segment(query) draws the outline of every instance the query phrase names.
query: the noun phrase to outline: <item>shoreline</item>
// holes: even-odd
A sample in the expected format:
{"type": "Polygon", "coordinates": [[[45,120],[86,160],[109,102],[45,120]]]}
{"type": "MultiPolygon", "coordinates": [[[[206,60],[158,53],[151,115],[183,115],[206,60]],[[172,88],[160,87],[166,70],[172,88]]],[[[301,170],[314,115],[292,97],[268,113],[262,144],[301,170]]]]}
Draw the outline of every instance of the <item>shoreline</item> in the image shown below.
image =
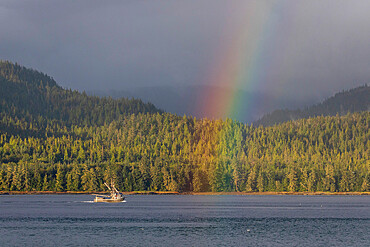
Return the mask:
{"type": "MultiPolygon", "coordinates": [[[[125,195],[246,195],[244,196],[251,195],[370,195],[370,192],[185,192],[163,191],[134,191],[130,192],[121,192],[125,195]]],[[[67,191],[63,192],[49,191],[0,191],[0,196],[3,195],[48,195],[79,194],[85,195],[98,194],[106,194],[110,192],[104,192],[98,191],[100,192],[90,191],[67,191]]]]}

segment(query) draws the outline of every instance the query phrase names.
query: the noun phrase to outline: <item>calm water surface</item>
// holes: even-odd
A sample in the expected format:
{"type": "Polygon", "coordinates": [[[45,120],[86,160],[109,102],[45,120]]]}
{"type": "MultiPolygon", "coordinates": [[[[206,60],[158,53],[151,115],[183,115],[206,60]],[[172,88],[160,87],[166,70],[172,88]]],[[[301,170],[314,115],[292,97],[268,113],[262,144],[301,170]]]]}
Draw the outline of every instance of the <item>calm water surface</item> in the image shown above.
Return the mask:
{"type": "Polygon", "coordinates": [[[259,196],[255,195],[237,196],[148,195],[137,195],[127,196],[126,202],[116,204],[100,203],[92,203],[93,195],[13,195],[0,196],[0,246],[370,246],[370,196],[285,196],[273,195],[259,196]]]}

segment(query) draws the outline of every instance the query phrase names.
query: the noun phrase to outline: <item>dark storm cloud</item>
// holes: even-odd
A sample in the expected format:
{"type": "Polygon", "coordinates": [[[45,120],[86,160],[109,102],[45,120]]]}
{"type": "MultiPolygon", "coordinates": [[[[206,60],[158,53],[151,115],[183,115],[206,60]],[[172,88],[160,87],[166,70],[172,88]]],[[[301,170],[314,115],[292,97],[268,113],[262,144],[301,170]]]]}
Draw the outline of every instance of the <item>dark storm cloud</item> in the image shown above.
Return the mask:
{"type": "MultiPolygon", "coordinates": [[[[51,75],[63,86],[82,90],[101,89],[123,89],[131,87],[149,85],[185,85],[205,83],[204,79],[225,35],[224,31],[230,18],[243,21],[243,16],[233,16],[234,10],[239,4],[256,10],[255,19],[256,24],[271,4],[276,4],[276,1],[231,1],[203,0],[181,1],[54,1],[0,1],[0,58],[13,61],[39,70],[51,75]]],[[[259,87],[271,92],[279,92],[284,95],[282,87],[295,91],[295,97],[311,97],[318,94],[329,93],[370,82],[370,14],[370,1],[342,1],[281,1],[282,9],[275,13],[275,27],[277,31],[271,39],[282,49],[274,51],[274,56],[279,66],[271,67],[266,78],[259,87]]]]}

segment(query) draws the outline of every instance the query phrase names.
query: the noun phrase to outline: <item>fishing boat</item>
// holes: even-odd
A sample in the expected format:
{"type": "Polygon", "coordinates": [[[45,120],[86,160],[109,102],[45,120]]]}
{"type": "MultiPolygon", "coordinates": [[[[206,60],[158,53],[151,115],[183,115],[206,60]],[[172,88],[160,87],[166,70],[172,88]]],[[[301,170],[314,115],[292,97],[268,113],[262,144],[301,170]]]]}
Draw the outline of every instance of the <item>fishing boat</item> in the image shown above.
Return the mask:
{"type": "Polygon", "coordinates": [[[123,202],[125,198],[124,198],[122,193],[119,192],[115,187],[113,183],[111,183],[111,187],[104,183],[110,191],[110,195],[105,195],[93,194],[96,196],[94,200],[94,202],[103,202],[114,203],[123,202]]]}

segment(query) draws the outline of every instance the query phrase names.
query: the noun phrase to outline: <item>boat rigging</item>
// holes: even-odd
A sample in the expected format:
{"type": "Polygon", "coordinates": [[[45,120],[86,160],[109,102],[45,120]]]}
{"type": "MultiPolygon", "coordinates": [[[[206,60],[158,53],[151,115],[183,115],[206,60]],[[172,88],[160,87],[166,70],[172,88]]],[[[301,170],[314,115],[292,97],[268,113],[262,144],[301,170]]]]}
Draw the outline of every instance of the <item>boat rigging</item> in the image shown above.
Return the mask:
{"type": "Polygon", "coordinates": [[[122,193],[119,192],[115,187],[113,182],[111,182],[111,187],[109,186],[105,183],[104,184],[110,191],[110,195],[105,195],[93,194],[96,196],[94,200],[94,202],[108,202],[110,203],[123,202],[125,198],[122,193]]]}

